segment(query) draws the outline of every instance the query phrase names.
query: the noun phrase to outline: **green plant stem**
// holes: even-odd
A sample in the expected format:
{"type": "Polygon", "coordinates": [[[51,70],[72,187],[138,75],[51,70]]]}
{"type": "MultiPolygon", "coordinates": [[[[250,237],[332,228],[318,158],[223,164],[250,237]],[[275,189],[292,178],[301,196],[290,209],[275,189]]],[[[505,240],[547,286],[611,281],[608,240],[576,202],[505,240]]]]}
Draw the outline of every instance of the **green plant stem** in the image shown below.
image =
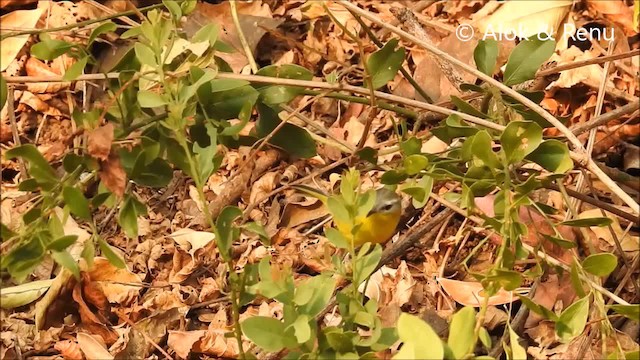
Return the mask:
{"type": "Polygon", "coordinates": [[[239,19],[237,8],[236,0],[230,0],[230,5],[232,18],[237,30],[238,36],[242,45],[244,51],[253,73],[258,73],[258,67],[253,56],[251,49],[247,41],[241,26],[239,19]]]}
{"type": "Polygon", "coordinates": [[[124,16],[134,15],[140,13],[149,11],[155,9],[164,7],[164,4],[155,4],[143,8],[122,12],[98,18],[58,27],[46,29],[34,29],[8,33],[0,36],[0,40],[3,40],[7,38],[23,35],[29,35],[43,33],[48,33],[69,30],[74,28],[85,27],[100,22],[113,19],[124,16]]]}
{"type": "MultiPolygon", "coordinates": [[[[215,223],[207,204],[202,184],[198,176],[196,161],[191,154],[191,150],[188,145],[186,139],[186,135],[182,132],[177,132],[177,139],[179,143],[186,155],[189,165],[198,193],[205,217],[209,223],[212,230],[216,229],[215,223]]],[[[234,334],[238,344],[240,359],[246,359],[242,342],[242,334],[239,322],[239,300],[235,281],[232,281],[230,298],[232,303],[232,310],[234,321],[234,334]]],[[[231,278],[236,276],[232,276],[233,266],[232,259],[225,261],[231,278]]]]}

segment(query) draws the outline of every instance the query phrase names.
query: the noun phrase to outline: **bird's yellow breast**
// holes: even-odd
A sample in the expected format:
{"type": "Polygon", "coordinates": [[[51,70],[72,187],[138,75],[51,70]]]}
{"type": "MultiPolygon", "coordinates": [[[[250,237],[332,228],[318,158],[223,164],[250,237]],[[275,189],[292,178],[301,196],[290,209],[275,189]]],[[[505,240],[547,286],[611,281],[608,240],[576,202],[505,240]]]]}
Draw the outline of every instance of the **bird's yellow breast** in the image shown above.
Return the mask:
{"type": "MultiPolygon", "coordinates": [[[[394,235],[400,218],[400,212],[394,212],[392,213],[375,213],[360,219],[357,223],[361,225],[355,235],[354,244],[356,248],[367,242],[383,244],[394,235]]],[[[349,236],[348,232],[351,230],[338,225],[339,230],[346,236],[349,236]]]]}

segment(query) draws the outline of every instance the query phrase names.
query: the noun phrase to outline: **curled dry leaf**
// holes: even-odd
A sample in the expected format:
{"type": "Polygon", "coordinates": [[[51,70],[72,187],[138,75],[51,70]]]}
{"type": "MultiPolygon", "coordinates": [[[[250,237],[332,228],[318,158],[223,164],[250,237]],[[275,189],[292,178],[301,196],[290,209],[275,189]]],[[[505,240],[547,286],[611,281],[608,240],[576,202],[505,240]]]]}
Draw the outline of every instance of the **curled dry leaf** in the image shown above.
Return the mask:
{"type": "MultiPolygon", "coordinates": [[[[81,319],[82,327],[92,334],[100,336],[106,344],[113,344],[118,339],[118,335],[111,327],[107,325],[105,317],[99,312],[94,312],[85,301],[85,297],[88,293],[83,292],[82,287],[83,287],[81,281],[74,286],[72,295],[73,299],[78,305],[78,309],[81,319]]],[[[95,292],[91,294],[95,297],[89,299],[97,302],[96,299],[98,296],[95,292]]],[[[89,277],[85,275],[87,279],[89,277]]]]}
{"type": "MultiPolygon", "coordinates": [[[[38,77],[49,76],[58,76],[62,74],[58,71],[56,71],[49,66],[34,57],[30,57],[25,64],[25,70],[28,76],[34,76],[38,77]]],[[[27,90],[36,93],[55,93],[67,89],[71,83],[68,82],[44,82],[40,83],[27,83],[27,90]]]]}
{"type": "Polygon", "coordinates": [[[140,290],[141,280],[138,275],[131,272],[127,269],[121,269],[114,266],[105,258],[99,257],[94,259],[93,265],[88,273],[92,281],[98,285],[110,303],[118,303],[124,305],[130,304],[133,300],[137,298],[140,290]]]}
{"type": "Polygon", "coordinates": [[[90,155],[96,159],[103,161],[107,161],[110,153],[112,144],[114,137],[114,126],[112,123],[108,123],[89,132],[87,139],[87,149],[90,155]]]}
{"type": "Polygon", "coordinates": [[[625,35],[630,36],[637,34],[637,32],[634,27],[633,18],[633,10],[621,0],[610,0],[606,1],[588,0],[587,4],[590,10],[603,14],[605,18],[621,26],[625,30],[625,35]]]}
{"type": "Polygon", "coordinates": [[[228,331],[227,326],[228,319],[227,318],[226,309],[221,308],[215,315],[206,331],[205,330],[187,331],[170,331],[167,343],[181,358],[186,358],[191,352],[202,353],[218,357],[233,358],[237,357],[239,353],[239,349],[235,338],[226,338],[224,334],[228,331]]]}
{"type": "Polygon", "coordinates": [[[87,360],[113,360],[114,358],[112,354],[108,351],[104,343],[96,337],[86,333],[81,332],[77,334],[78,345],[84,354],[87,360]]]}
{"type": "Polygon", "coordinates": [[[544,31],[555,33],[568,13],[572,4],[572,0],[542,0],[544,1],[526,2],[506,2],[496,11],[492,15],[477,22],[476,25],[482,34],[491,31],[507,34],[522,29],[522,32],[517,35],[527,37],[544,31]]]}
{"type": "Polygon", "coordinates": [[[187,358],[191,352],[194,344],[202,338],[206,332],[205,330],[197,330],[193,331],[169,331],[167,342],[167,344],[170,348],[174,350],[176,354],[181,358],[187,358]]]}
{"type": "Polygon", "coordinates": [[[19,103],[32,109],[39,112],[52,116],[62,116],[62,113],[56,107],[50,106],[47,102],[43,101],[40,97],[28,91],[24,91],[20,98],[19,103]]]}
{"type": "Polygon", "coordinates": [[[177,231],[170,235],[178,245],[173,256],[173,264],[169,279],[170,283],[180,283],[186,280],[196,268],[211,257],[203,255],[206,254],[212,254],[215,244],[213,241],[215,236],[212,232],[196,231],[186,228],[177,231]]]}
{"type": "Polygon", "coordinates": [[[276,188],[280,181],[280,174],[277,172],[269,172],[265,174],[252,184],[251,188],[250,199],[250,203],[253,204],[257,201],[264,198],[269,193],[276,188]]]}
{"type": "MultiPolygon", "coordinates": [[[[613,232],[620,242],[623,251],[633,253],[639,252],[640,246],[640,236],[626,232],[621,226],[616,216],[610,213],[606,212],[603,214],[600,209],[592,209],[583,212],[578,215],[578,218],[582,219],[600,217],[606,217],[612,220],[611,228],[613,229],[613,232]]],[[[616,244],[611,231],[608,226],[602,227],[594,226],[584,229],[585,233],[591,237],[591,243],[601,250],[607,252],[614,251],[616,244]]]]}
{"type": "Polygon", "coordinates": [[[83,360],[84,358],[80,347],[78,343],[74,341],[70,340],[63,340],[58,342],[54,345],[54,349],[60,352],[60,355],[66,360],[83,360]]]}
{"type": "Polygon", "coordinates": [[[393,326],[396,322],[401,312],[401,307],[409,301],[413,292],[413,289],[416,283],[411,274],[405,261],[402,261],[397,269],[395,269],[384,266],[370,277],[366,290],[363,283],[359,288],[360,293],[364,291],[366,296],[372,299],[376,299],[379,305],[379,312],[384,326],[393,326]]]}
{"type": "MultiPolygon", "coordinates": [[[[470,282],[460,281],[443,278],[437,278],[437,280],[447,294],[455,301],[466,306],[481,307],[484,301],[484,289],[481,283],[477,282],[470,282]]],[[[501,289],[496,294],[490,297],[489,296],[488,305],[492,306],[510,303],[519,299],[517,295],[512,291],[508,291],[501,289]]]]}
{"type": "MultiPolygon", "coordinates": [[[[573,69],[566,70],[561,72],[559,78],[548,86],[548,88],[558,87],[563,88],[569,88],[577,84],[591,81],[598,83],[602,81],[603,69],[598,65],[594,64],[592,65],[584,66],[573,69]]],[[[596,57],[600,54],[590,50],[583,52],[578,48],[573,46],[559,54],[553,54],[549,61],[555,61],[558,65],[591,59],[596,57]]],[[[608,79],[606,80],[609,82],[612,80],[608,79]]]]}
{"type": "MultiPolygon", "coordinates": [[[[41,21],[42,27],[53,28],[73,24],[84,21],[98,18],[102,16],[99,9],[87,2],[79,2],[75,3],[71,1],[38,1],[38,8],[48,14],[45,20],[41,21]]],[[[51,37],[55,39],[63,40],[77,44],[86,45],[89,34],[93,27],[97,27],[100,23],[75,30],[74,34],[85,35],[83,36],[70,36],[68,32],[57,32],[51,33],[51,37]]]]}
{"type": "MultiPolygon", "coordinates": [[[[43,13],[43,10],[38,8],[33,10],[18,10],[2,16],[0,19],[3,28],[33,29],[43,13]]],[[[29,38],[30,35],[22,35],[20,36],[10,37],[0,41],[0,71],[6,70],[9,65],[16,57],[29,38]]]]}
{"type": "Polygon", "coordinates": [[[123,167],[122,167],[119,156],[115,154],[110,154],[107,160],[100,163],[101,167],[99,173],[100,178],[104,186],[119,197],[123,197],[126,185],[127,177],[123,167]]]}
{"type": "MultiPolygon", "coordinates": [[[[238,73],[249,63],[239,39],[237,29],[233,21],[229,2],[223,2],[219,4],[212,4],[199,2],[195,11],[189,14],[187,22],[185,22],[185,30],[190,37],[203,26],[210,23],[217,24],[222,28],[220,32],[220,39],[231,46],[236,50],[231,53],[226,53],[218,52],[216,55],[220,57],[230,65],[234,72],[238,73]]],[[[253,55],[261,38],[266,34],[267,30],[273,30],[284,20],[277,20],[273,19],[271,11],[268,5],[259,0],[251,2],[237,2],[237,8],[240,25],[251,50],[253,55]]]]}

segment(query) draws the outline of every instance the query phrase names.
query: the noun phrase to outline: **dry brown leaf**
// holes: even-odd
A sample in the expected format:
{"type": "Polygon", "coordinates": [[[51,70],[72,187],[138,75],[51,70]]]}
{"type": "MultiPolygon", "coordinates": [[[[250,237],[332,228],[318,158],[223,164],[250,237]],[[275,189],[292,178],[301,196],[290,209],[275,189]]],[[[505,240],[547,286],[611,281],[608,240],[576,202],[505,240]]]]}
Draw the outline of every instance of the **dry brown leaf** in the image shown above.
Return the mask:
{"type": "Polygon", "coordinates": [[[598,0],[587,0],[588,7],[593,11],[603,14],[605,18],[621,26],[624,30],[626,36],[632,36],[638,33],[637,32],[634,27],[633,20],[633,12],[632,8],[626,5],[624,1],[620,0],[596,1],[598,0]]]}
{"type": "Polygon", "coordinates": [[[219,297],[221,293],[219,283],[213,278],[209,277],[199,281],[202,286],[198,298],[198,302],[203,302],[209,300],[215,299],[219,297]]]}
{"type": "Polygon", "coordinates": [[[214,241],[215,236],[212,232],[196,231],[185,228],[177,231],[169,235],[178,245],[173,255],[173,264],[169,279],[170,283],[180,283],[186,280],[192,273],[199,266],[206,260],[211,258],[204,255],[212,253],[215,245],[214,241]]]}
{"type": "MultiPolygon", "coordinates": [[[[44,11],[47,15],[41,22],[43,28],[50,28],[64,26],[92,19],[98,18],[102,15],[99,9],[84,1],[75,3],[71,1],[38,1],[38,8],[44,11]]],[[[64,32],[55,32],[49,34],[54,39],[64,40],[76,44],[86,45],[90,33],[93,28],[99,26],[99,23],[75,30],[74,35],[78,34],[84,36],[71,36],[64,32]]]]}
{"type": "Polygon", "coordinates": [[[74,287],[72,295],[73,299],[78,305],[78,311],[80,315],[83,329],[84,328],[92,334],[100,336],[106,344],[113,344],[118,338],[117,333],[110,327],[106,324],[106,320],[103,315],[92,310],[84,300],[81,283],[77,283],[74,287]]]}
{"type": "Polygon", "coordinates": [[[86,333],[81,333],[77,334],[78,345],[84,354],[87,360],[112,360],[115,358],[111,354],[107,349],[104,343],[96,337],[86,333]]]}
{"type": "Polygon", "coordinates": [[[315,199],[311,204],[307,205],[308,204],[294,203],[289,201],[285,206],[279,226],[284,227],[292,228],[297,226],[320,218],[325,216],[329,213],[327,207],[323,205],[321,201],[315,199]]]}
{"type": "MultiPolygon", "coordinates": [[[[531,300],[537,304],[553,311],[557,307],[561,310],[567,308],[573,301],[576,296],[575,291],[568,276],[559,277],[557,274],[550,274],[545,282],[540,282],[531,300]]],[[[525,324],[525,328],[531,328],[543,319],[540,315],[530,312],[525,324]]]]}
{"type": "Polygon", "coordinates": [[[121,164],[119,156],[115,154],[111,154],[106,161],[101,162],[101,166],[99,174],[101,180],[104,186],[119,197],[123,197],[127,181],[127,176],[121,164]]]}
{"type": "Polygon", "coordinates": [[[83,360],[84,358],[80,347],[78,343],[74,341],[70,340],[63,340],[58,342],[54,345],[54,349],[60,352],[60,355],[66,360],[83,360]]]}
{"type": "Polygon", "coordinates": [[[114,137],[114,126],[112,123],[108,123],[91,131],[87,137],[87,149],[90,155],[96,159],[103,161],[107,161],[110,153],[112,144],[114,137]]]}
{"type": "Polygon", "coordinates": [[[125,305],[129,304],[138,297],[141,287],[135,285],[142,283],[138,275],[131,272],[127,269],[119,269],[109,262],[106,258],[99,257],[94,259],[93,267],[89,270],[89,275],[92,281],[99,285],[109,302],[125,305]]]}
{"type": "Polygon", "coordinates": [[[251,190],[250,194],[249,201],[252,204],[256,203],[259,199],[264,199],[266,195],[276,188],[276,187],[280,182],[280,173],[275,171],[266,173],[251,185],[251,190]]]}
{"type": "Polygon", "coordinates": [[[379,305],[379,313],[384,326],[392,326],[396,323],[401,311],[401,307],[409,301],[416,283],[411,274],[405,261],[402,261],[397,269],[395,269],[384,266],[370,277],[366,290],[363,283],[359,288],[360,293],[365,291],[365,295],[372,299],[376,299],[379,305]]]}
{"type": "MultiPolygon", "coordinates": [[[[548,86],[548,88],[556,87],[565,88],[569,88],[577,84],[589,81],[600,83],[603,77],[603,69],[598,65],[594,64],[592,65],[584,66],[573,69],[566,70],[561,72],[559,78],[548,86]]],[[[559,54],[553,54],[549,61],[555,61],[558,65],[596,58],[599,54],[599,52],[590,50],[583,52],[578,48],[573,46],[559,54]]],[[[611,82],[611,80],[607,78],[607,82],[611,82]]]]}
{"type": "MultiPolygon", "coordinates": [[[[33,29],[43,13],[43,9],[34,9],[32,10],[18,10],[2,16],[0,19],[3,28],[14,29],[33,29]]],[[[17,55],[28,40],[30,35],[22,35],[3,39],[0,43],[0,71],[6,70],[10,63],[13,62],[17,55]]],[[[1,33],[5,33],[3,30],[1,33]]]]}
{"type": "MultiPolygon", "coordinates": [[[[612,220],[611,228],[620,242],[622,249],[626,252],[634,253],[639,251],[640,247],[640,236],[629,233],[625,233],[625,231],[621,226],[616,216],[608,212],[602,213],[600,209],[593,209],[582,212],[578,216],[578,218],[582,219],[598,217],[602,217],[604,216],[612,220]]],[[[594,226],[584,230],[591,238],[591,243],[601,250],[607,252],[614,251],[616,244],[613,235],[607,226],[603,227],[594,226]]]]}
{"type": "MultiPolygon", "coordinates": [[[[219,4],[212,4],[199,2],[195,11],[190,14],[185,25],[185,31],[189,34],[193,34],[203,26],[212,23],[217,24],[222,27],[220,34],[220,39],[237,50],[232,53],[224,53],[218,52],[216,55],[220,57],[230,65],[234,72],[238,73],[249,63],[244,52],[238,36],[237,30],[232,19],[229,2],[223,2],[219,4]]],[[[275,29],[284,19],[277,20],[273,19],[271,11],[268,5],[259,0],[251,2],[238,2],[237,6],[239,22],[253,55],[255,54],[256,47],[261,38],[266,34],[266,29],[271,30],[275,29]]]]}
{"type": "MultiPolygon", "coordinates": [[[[484,289],[481,283],[477,282],[472,282],[460,281],[443,278],[437,278],[437,280],[447,294],[455,301],[466,306],[480,307],[484,302],[484,289]]],[[[496,295],[489,297],[488,305],[492,306],[510,303],[519,299],[514,292],[500,289],[496,295]]]]}
{"type": "MultiPolygon", "coordinates": [[[[25,70],[28,76],[44,77],[47,76],[57,76],[61,75],[61,72],[57,71],[34,57],[30,57],[25,64],[25,70]]],[[[36,93],[56,93],[66,89],[70,86],[70,82],[44,82],[40,83],[27,83],[27,90],[36,93]]]]}
{"type": "Polygon", "coordinates": [[[167,344],[170,348],[174,350],[176,354],[181,358],[187,358],[191,352],[194,344],[202,338],[206,332],[205,330],[196,330],[194,331],[169,331],[168,339],[167,340],[167,344]]]}
{"type": "Polygon", "coordinates": [[[511,33],[515,30],[519,36],[527,37],[542,32],[550,32],[555,33],[568,13],[572,4],[572,0],[541,0],[533,2],[526,2],[516,1],[506,2],[496,11],[490,16],[481,20],[475,24],[482,34],[492,30],[497,34],[500,33],[506,34],[511,33]]]}

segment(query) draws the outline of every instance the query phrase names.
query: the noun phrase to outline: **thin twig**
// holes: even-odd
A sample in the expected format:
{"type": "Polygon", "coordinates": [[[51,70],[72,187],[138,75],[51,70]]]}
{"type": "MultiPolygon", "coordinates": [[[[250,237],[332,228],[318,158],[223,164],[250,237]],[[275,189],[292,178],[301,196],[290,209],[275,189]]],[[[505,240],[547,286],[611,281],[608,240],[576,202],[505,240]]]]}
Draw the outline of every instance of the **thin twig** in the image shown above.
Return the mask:
{"type": "Polygon", "coordinates": [[[577,136],[578,136],[596,127],[603,125],[624,115],[632,113],[640,108],[640,101],[635,101],[629,103],[626,105],[600,115],[593,118],[586,123],[577,125],[570,127],[570,130],[577,136]]]}
{"type": "Polygon", "coordinates": [[[236,0],[230,0],[230,5],[232,18],[237,30],[237,34],[242,46],[253,73],[258,73],[258,67],[253,56],[251,49],[248,43],[240,24],[237,8],[236,0]]]}
{"type": "Polygon", "coordinates": [[[564,71],[595,64],[605,63],[605,62],[618,60],[640,55],[640,49],[636,49],[625,53],[609,55],[578,61],[556,66],[554,67],[539,71],[536,73],[536,77],[543,77],[554,74],[564,71]]]}
{"type": "MultiPolygon", "coordinates": [[[[7,96],[6,103],[14,144],[16,147],[21,145],[17,124],[15,116],[14,101],[14,90],[12,86],[8,86],[7,91],[7,96]]],[[[24,161],[22,157],[18,157],[18,163],[22,179],[25,179],[29,177],[24,161]]]]}

